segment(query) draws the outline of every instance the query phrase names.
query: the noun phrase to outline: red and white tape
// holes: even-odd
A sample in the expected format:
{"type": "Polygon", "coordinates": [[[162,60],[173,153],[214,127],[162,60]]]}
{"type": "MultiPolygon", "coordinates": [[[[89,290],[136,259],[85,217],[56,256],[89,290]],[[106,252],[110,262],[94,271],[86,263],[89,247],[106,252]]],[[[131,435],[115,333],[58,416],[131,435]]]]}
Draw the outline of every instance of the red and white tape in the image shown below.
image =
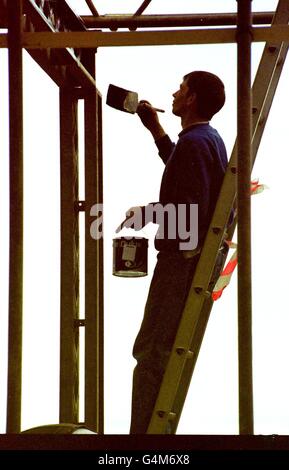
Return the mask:
{"type": "MultiPolygon", "coordinates": [[[[235,248],[234,252],[220,276],[216,283],[214,288],[212,292],[212,298],[214,301],[220,298],[222,294],[225,287],[227,287],[230,282],[233,273],[236,267],[237,263],[237,244],[230,241],[226,241],[230,248],[235,248]]],[[[259,180],[253,180],[251,183],[251,195],[259,194],[260,193],[267,189],[267,186],[263,184],[259,184],[259,180]]]]}
{"type": "Polygon", "coordinates": [[[225,287],[229,284],[234,270],[237,264],[237,244],[234,243],[230,241],[226,241],[230,248],[235,248],[235,250],[233,254],[221,274],[217,282],[216,283],[212,293],[212,297],[214,301],[221,297],[222,294],[225,287]]]}
{"type": "Polygon", "coordinates": [[[259,194],[260,193],[264,191],[264,189],[268,189],[268,187],[267,186],[263,184],[259,184],[259,180],[254,180],[252,181],[251,182],[251,195],[259,194]]]}

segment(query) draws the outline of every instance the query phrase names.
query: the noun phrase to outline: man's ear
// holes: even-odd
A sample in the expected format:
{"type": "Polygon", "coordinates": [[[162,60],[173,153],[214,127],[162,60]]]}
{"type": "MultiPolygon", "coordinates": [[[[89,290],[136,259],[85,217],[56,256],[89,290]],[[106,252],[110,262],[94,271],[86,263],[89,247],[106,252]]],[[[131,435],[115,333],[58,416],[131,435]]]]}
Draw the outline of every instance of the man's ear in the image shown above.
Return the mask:
{"type": "Polygon", "coordinates": [[[187,98],[189,106],[190,105],[193,105],[191,104],[196,103],[196,99],[197,97],[196,93],[190,93],[187,98]]]}

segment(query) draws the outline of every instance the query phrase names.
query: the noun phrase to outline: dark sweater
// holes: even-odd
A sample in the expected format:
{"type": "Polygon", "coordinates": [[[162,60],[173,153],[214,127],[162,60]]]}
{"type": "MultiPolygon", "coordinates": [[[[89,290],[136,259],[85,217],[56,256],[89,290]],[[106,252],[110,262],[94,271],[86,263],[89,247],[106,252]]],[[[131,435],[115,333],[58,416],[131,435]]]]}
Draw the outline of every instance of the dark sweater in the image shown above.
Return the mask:
{"type": "MultiPolygon", "coordinates": [[[[163,205],[170,204],[185,204],[189,215],[189,204],[198,204],[198,235],[199,245],[202,244],[212,217],[227,165],[227,155],[224,143],[217,131],[208,124],[195,124],[183,130],[179,135],[179,139],[176,146],[167,135],[156,141],[160,156],[166,165],[163,175],[160,189],[159,202],[163,205]]],[[[159,251],[179,251],[180,238],[168,239],[166,235],[164,239],[155,238],[155,248],[159,251]]]]}

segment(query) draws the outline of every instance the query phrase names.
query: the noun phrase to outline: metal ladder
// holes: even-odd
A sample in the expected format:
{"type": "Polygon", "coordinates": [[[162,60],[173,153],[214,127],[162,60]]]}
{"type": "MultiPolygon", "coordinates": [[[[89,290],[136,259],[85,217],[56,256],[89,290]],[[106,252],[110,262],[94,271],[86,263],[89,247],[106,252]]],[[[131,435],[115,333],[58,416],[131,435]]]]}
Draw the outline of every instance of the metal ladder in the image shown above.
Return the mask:
{"type": "MultiPolygon", "coordinates": [[[[230,214],[236,198],[236,173],[237,141],[235,143],[216,207],[195,273],[182,316],[155,405],[147,432],[149,434],[174,434],[176,431],[206,328],[213,302],[211,298],[212,280],[215,274],[219,251],[226,236],[231,240],[236,224],[236,220],[226,234],[226,229],[230,214]]],[[[254,163],[285,60],[289,44],[281,43],[266,43],[252,89],[253,102],[252,113],[252,162],[254,163]]],[[[272,24],[288,24],[289,16],[289,0],[280,0],[273,19],[272,24]]]]}

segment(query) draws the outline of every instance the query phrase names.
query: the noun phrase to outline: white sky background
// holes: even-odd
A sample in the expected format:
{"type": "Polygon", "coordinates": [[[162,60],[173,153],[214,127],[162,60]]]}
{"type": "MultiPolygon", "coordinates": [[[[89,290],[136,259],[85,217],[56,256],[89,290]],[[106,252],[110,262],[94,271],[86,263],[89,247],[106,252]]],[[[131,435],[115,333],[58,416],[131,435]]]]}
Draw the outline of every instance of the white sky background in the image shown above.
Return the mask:
{"type": "MultiPolygon", "coordinates": [[[[112,239],[117,236],[114,231],[129,207],[157,200],[163,166],[150,135],[142,126],[137,116],[122,113],[106,106],[105,99],[108,85],[112,83],[138,92],[139,96],[166,110],[160,119],[174,141],[181,129],[179,119],[171,114],[172,94],[178,87],[184,74],[197,69],[213,71],[223,79],[227,92],[227,106],[211,121],[225,140],[229,156],[236,136],[236,45],[203,45],[150,47],[100,48],[97,54],[97,85],[103,96],[104,156],[105,280],[105,434],[127,434],[129,429],[132,372],[134,365],[131,350],[142,319],[144,306],[156,256],[153,246],[154,226],[145,228],[144,235],[150,237],[149,262],[149,276],[138,279],[120,279],[112,276],[112,239]]],[[[23,402],[23,429],[58,422],[59,348],[59,148],[58,88],[24,52],[25,220],[23,402]]],[[[287,138],[288,81],[289,66],[286,62],[252,175],[270,188],[252,199],[253,279],[253,308],[255,434],[289,434],[289,381],[287,371],[289,352],[289,314],[286,300],[288,255],[286,239],[289,228],[286,213],[288,178],[287,138]]],[[[235,274],[231,283],[213,309],[178,430],[178,434],[238,434],[237,299],[235,274]]],[[[0,92],[1,100],[0,152],[0,215],[1,221],[0,244],[0,323],[0,432],[5,433],[8,277],[8,97],[6,63],[6,51],[0,50],[1,70],[0,92]]],[[[146,13],[236,12],[236,0],[190,0],[153,0],[146,13]]],[[[141,4],[141,0],[94,0],[99,13],[134,13],[141,4]]],[[[277,0],[253,0],[254,11],[274,10],[277,0]]],[[[262,50],[262,44],[254,44],[253,49],[253,75],[257,67],[262,50]]],[[[83,0],[69,0],[79,14],[90,14],[83,0]]]]}

